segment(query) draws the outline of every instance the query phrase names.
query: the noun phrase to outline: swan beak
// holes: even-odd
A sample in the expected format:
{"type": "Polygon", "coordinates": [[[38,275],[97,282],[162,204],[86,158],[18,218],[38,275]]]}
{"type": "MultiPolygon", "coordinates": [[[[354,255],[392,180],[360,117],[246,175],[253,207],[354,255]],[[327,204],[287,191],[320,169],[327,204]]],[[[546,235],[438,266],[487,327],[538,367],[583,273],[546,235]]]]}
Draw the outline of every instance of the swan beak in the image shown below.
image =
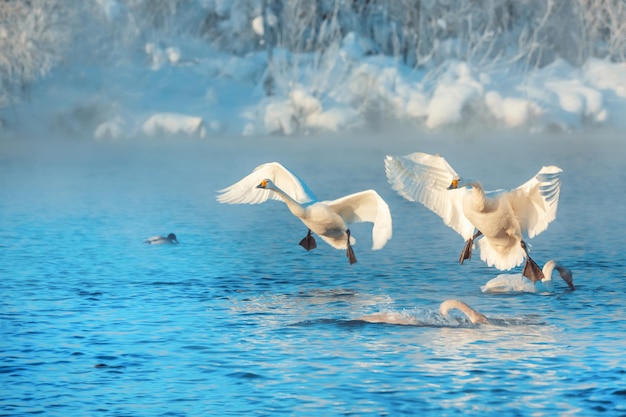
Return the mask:
{"type": "Polygon", "coordinates": [[[451,183],[447,189],[450,190],[459,188],[458,187],[459,183],[459,179],[453,179],[451,183]]]}
{"type": "Polygon", "coordinates": [[[260,181],[262,182],[255,187],[257,188],[262,188],[262,189],[266,188],[267,184],[267,180],[262,180],[264,181],[260,181]]]}

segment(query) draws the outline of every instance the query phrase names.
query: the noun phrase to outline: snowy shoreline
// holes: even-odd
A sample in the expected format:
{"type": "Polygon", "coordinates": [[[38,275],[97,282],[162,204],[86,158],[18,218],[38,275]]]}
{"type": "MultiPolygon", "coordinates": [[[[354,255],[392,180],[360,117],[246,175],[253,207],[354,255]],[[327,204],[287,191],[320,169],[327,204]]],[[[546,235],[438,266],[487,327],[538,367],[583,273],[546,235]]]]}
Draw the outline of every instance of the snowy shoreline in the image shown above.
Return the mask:
{"type": "MultiPolygon", "coordinates": [[[[227,135],[286,135],[367,129],[374,125],[408,124],[427,131],[461,128],[506,129],[529,132],[558,131],[576,131],[591,128],[626,129],[626,64],[616,64],[594,59],[578,70],[560,61],[519,78],[505,71],[489,73],[474,71],[465,63],[449,61],[436,79],[425,73],[413,72],[383,56],[367,56],[348,60],[342,57],[352,52],[345,48],[338,51],[333,70],[341,73],[340,77],[327,81],[325,89],[315,89],[314,80],[302,78],[290,82],[293,86],[290,92],[265,97],[258,85],[264,74],[266,63],[261,53],[251,54],[247,58],[217,56],[189,64],[168,61],[156,67],[128,66],[124,68],[106,68],[90,71],[84,67],[57,71],[33,89],[30,100],[18,104],[11,112],[24,122],[34,115],[44,131],[52,128],[62,134],[91,137],[98,140],[125,139],[139,136],[184,135],[203,137],[227,135]]],[[[34,128],[23,122],[27,130],[34,128]]],[[[9,121],[8,126],[20,124],[9,121]]]]}
{"type": "MultiPolygon", "coordinates": [[[[496,57],[485,66],[456,58],[446,48],[462,46],[463,27],[450,26],[460,17],[435,2],[419,6],[430,7],[432,28],[447,44],[434,39],[431,52],[445,57],[436,64],[420,66],[404,64],[399,54],[385,54],[378,43],[355,32],[343,32],[349,21],[336,12],[332,19],[322,21],[320,32],[328,22],[330,33],[317,33],[319,45],[308,52],[295,52],[280,45],[267,49],[236,53],[237,45],[242,48],[267,40],[266,29],[290,26],[270,13],[264,25],[259,1],[252,1],[250,10],[236,3],[189,2],[187,13],[217,13],[224,31],[237,30],[229,35],[231,52],[219,50],[197,36],[138,31],[146,25],[153,30],[154,21],[140,22],[144,11],[160,12],[148,3],[99,0],[83,11],[95,26],[109,31],[94,41],[84,41],[59,64],[47,63],[49,69],[27,86],[22,95],[6,104],[7,96],[17,89],[0,91],[0,134],[49,135],[88,138],[95,140],[121,140],[141,137],[186,136],[192,137],[298,135],[391,128],[400,125],[428,132],[456,130],[506,130],[529,133],[586,131],[596,129],[626,130],[626,62],[589,57],[577,67],[556,56],[548,64],[532,66],[519,61],[514,65],[496,57]],[[88,60],[78,59],[81,53],[91,56],[88,60]]],[[[515,23],[508,22],[510,34],[481,33],[485,38],[524,39],[515,23]]],[[[184,24],[185,14],[171,10],[172,26],[184,24]]],[[[385,37],[396,36],[391,21],[378,28],[385,37]]],[[[524,15],[522,8],[505,11],[520,20],[524,15]]],[[[44,10],[38,16],[45,20],[54,9],[44,10]]],[[[339,2],[332,3],[350,12],[352,7],[339,2]]],[[[282,19],[287,19],[289,10],[283,9],[282,19]]],[[[485,27],[502,23],[484,21],[485,27]]],[[[549,8],[545,16],[557,16],[549,8]]],[[[361,11],[376,14],[377,8],[361,11]]],[[[524,17],[536,23],[532,15],[524,17]]],[[[299,2],[288,5],[297,9],[299,2]]]]}

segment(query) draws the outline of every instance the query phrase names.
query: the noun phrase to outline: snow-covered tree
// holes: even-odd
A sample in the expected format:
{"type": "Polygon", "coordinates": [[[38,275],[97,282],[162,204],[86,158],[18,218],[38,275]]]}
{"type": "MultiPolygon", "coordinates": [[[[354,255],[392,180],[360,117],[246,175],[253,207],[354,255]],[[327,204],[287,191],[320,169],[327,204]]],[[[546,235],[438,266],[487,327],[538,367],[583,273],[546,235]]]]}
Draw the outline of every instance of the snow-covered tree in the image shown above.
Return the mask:
{"type": "Polygon", "coordinates": [[[11,102],[16,90],[20,90],[26,88],[35,80],[46,75],[63,57],[70,44],[71,38],[72,19],[74,15],[73,8],[69,1],[49,0],[25,0],[19,1],[5,0],[0,2],[0,108],[11,102]]]}

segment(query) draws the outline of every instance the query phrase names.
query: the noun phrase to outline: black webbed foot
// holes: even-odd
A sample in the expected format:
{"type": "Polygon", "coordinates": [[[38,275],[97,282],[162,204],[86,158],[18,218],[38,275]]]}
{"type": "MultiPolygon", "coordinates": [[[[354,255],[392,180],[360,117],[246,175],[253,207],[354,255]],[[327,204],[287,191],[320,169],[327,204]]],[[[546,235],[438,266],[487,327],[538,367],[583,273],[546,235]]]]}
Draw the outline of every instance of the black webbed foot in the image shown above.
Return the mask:
{"type": "Polygon", "coordinates": [[[459,263],[461,264],[465,261],[463,260],[467,260],[471,259],[471,255],[473,243],[473,238],[471,238],[467,240],[459,258],[459,263]]]}
{"type": "Polygon", "coordinates": [[[346,254],[349,260],[350,264],[353,264],[357,262],[356,256],[355,255],[350,243],[350,231],[348,228],[347,233],[347,252],[346,254]]]}
{"type": "Polygon", "coordinates": [[[475,239],[482,235],[482,232],[478,231],[471,238],[467,240],[459,258],[459,263],[461,264],[465,261],[463,260],[467,260],[471,259],[472,251],[473,244],[475,239]]]}
{"type": "Polygon", "coordinates": [[[311,230],[309,229],[307,234],[306,237],[301,240],[299,244],[308,251],[317,247],[316,242],[314,238],[311,234],[311,230]]]}
{"type": "Polygon", "coordinates": [[[542,280],[545,277],[540,267],[536,263],[529,255],[525,242],[521,240],[521,245],[525,252],[527,257],[525,265],[523,271],[522,275],[530,279],[530,281],[534,283],[534,282],[542,280]]]}

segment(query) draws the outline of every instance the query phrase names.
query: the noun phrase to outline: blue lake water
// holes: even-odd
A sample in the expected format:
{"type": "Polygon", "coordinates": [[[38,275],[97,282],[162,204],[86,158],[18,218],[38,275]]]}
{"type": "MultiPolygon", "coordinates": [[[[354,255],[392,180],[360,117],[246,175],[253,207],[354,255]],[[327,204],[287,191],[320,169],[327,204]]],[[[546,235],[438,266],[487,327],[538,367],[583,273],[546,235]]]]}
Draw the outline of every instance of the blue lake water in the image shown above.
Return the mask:
{"type": "Polygon", "coordinates": [[[589,133],[577,135],[415,135],[356,137],[243,138],[117,143],[66,141],[3,140],[0,144],[0,415],[118,416],[283,415],[407,415],[626,416],[626,255],[626,191],[626,145],[619,134],[589,133]],[[531,240],[533,258],[541,265],[551,257],[559,260],[573,271],[576,290],[570,292],[559,278],[554,295],[483,295],[479,287],[499,273],[475,258],[460,266],[457,261],[464,240],[426,208],[403,199],[387,186],[383,161],[386,154],[404,154],[416,151],[441,153],[461,175],[481,179],[486,189],[516,187],[532,177],[542,165],[556,164],[564,170],[558,217],[545,232],[531,240]],[[372,187],[389,203],[394,222],[394,237],[381,251],[371,251],[371,227],[365,223],[352,226],[358,263],[350,266],[343,251],[333,249],[318,238],[318,248],[308,253],[297,244],[307,230],[280,202],[239,206],[221,205],[215,201],[216,191],[240,179],[260,163],[278,161],[293,169],[321,199],[332,199],[372,187]],[[491,325],[473,325],[458,314],[447,320],[438,315],[438,304],[449,298],[461,299],[497,322],[491,325]],[[423,322],[423,326],[372,324],[353,320],[359,316],[382,311],[402,312],[423,322]],[[176,232],[180,245],[145,245],[144,238],[176,232]]]}

